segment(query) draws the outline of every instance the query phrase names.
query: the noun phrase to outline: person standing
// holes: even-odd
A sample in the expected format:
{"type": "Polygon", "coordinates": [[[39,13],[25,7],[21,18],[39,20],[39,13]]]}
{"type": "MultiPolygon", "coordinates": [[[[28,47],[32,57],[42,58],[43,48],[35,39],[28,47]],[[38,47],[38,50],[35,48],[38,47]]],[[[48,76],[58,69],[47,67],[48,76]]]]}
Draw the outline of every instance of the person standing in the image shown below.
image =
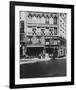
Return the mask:
{"type": "Polygon", "coordinates": [[[53,53],[53,60],[55,60],[57,56],[57,50],[58,49],[54,48],[53,53]]]}

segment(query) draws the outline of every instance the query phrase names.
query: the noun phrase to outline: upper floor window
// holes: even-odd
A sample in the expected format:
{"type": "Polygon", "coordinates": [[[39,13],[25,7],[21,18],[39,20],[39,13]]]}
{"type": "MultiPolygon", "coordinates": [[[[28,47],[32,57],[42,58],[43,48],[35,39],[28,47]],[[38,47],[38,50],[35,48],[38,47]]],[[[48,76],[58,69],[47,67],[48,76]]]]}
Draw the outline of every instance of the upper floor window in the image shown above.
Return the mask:
{"type": "Polygon", "coordinates": [[[24,20],[20,21],[20,33],[24,33],[24,21],[22,21],[24,20]]]}

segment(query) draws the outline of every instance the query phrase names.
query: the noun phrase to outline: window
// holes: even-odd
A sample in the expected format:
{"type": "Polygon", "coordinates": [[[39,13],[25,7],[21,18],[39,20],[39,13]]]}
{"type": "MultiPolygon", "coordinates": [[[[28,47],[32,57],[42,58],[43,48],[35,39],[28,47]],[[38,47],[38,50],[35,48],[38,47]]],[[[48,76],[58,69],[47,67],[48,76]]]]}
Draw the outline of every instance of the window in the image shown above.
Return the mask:
{"type": "Polygon", "coordinates": [[[57,16],[55,14],[54,19],[54,24],[57,24],[57,16]]]}
{"type": "Polygon", "coordinates": [[[24,33],[24,21],[22,21],[24,20],[20,21],[20,33],[24,33]]]}
{"type": "Polygon", "coordinates": [[[54,35],[57,35],[57,28],[54,28],[54,35]]]}

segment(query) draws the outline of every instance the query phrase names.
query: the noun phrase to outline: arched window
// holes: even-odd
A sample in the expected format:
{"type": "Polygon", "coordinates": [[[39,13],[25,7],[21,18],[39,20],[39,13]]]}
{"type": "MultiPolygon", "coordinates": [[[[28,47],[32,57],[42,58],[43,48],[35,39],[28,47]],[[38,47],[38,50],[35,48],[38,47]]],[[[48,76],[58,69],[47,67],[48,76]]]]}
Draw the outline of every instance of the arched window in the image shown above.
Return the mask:
{"type": "Polygon", "coordinates": [[[32,14],[30,12],[27,17],[27,21],[28,23],[32,23],[32,14]]]}
{"type": "Polygon", "coordinates": [[[54,24],[54,20],[52,15],[50,15],[49,22],[49,24],[54,24]]]}
{"type": "Polygon", "coordinates": [[[57,15],[55,15],[54,18],[54,24],[57,24],[57,15]]]}
{"type": "Polygon", "coordinates": [[[41,23],[45,24],[45,17],[43,13],[41,16],[41,23]]]}

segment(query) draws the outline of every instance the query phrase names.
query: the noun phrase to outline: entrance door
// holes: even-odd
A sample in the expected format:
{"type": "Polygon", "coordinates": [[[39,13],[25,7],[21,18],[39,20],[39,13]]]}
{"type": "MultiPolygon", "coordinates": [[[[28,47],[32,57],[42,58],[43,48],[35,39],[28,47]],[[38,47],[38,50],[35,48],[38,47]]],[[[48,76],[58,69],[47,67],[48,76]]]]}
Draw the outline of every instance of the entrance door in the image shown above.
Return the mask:
{"type": "Polygon", "coordinates": [[[54,49],[49,47],[50,48],[46,48],[46,53],[52,54],[54,49]]]}
{"type": "Polygon", "coordinates": [[[46,53],[48,53],[50,57],[52,57],[54,52],[54,50],[55,50],[56,58],[58,54],[58,50],[59,49],[55,48],[56,49],[52,48],[48,47],[50,48],[46,48],[46,53]]]}

